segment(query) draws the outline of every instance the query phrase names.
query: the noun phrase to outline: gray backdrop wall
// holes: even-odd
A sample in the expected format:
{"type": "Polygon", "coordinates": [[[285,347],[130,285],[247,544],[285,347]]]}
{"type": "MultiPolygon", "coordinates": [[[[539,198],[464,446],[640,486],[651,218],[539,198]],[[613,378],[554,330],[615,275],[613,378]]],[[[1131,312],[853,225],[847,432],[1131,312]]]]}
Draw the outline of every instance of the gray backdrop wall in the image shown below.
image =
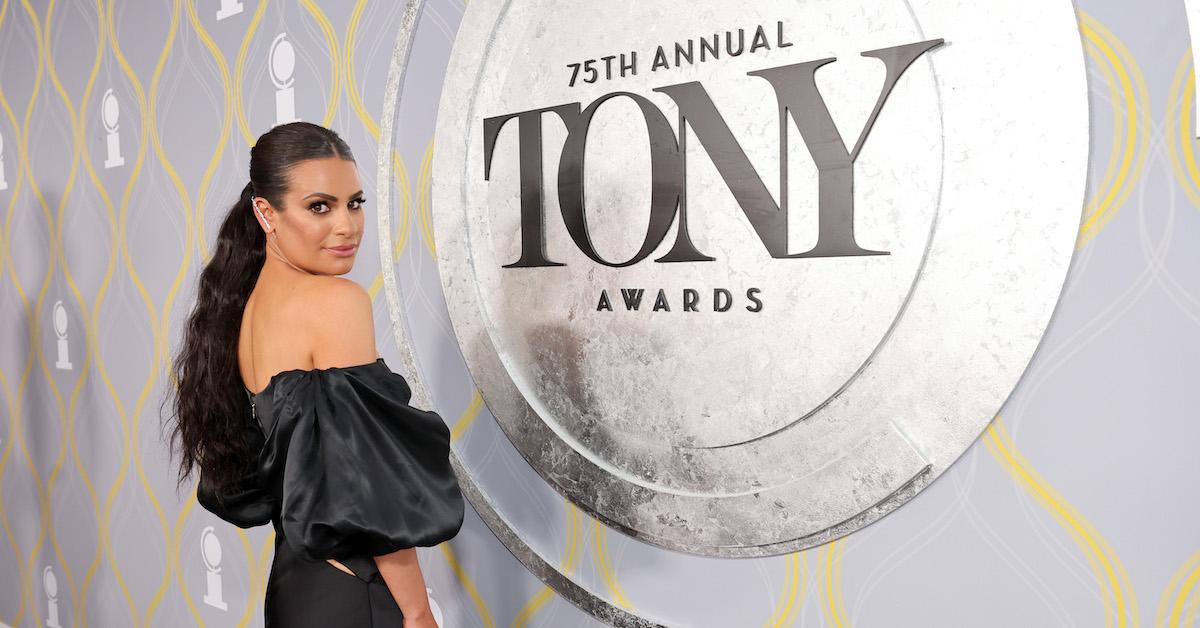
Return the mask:
{"type": "MultiPolygon", "coordinates": [[[[0,559],[0,622],[15,626],[261,626],[261,602],[274,540],[269,526],[243,532],[198,508],[192,485],[177,494],[158,417],[166,370],[217,225],[247,180],[248,147],[294,105],[294,117],[334,128],[353,146],[369,196],[374,188],[381,94],[403,5],[397,2],[308,0],[297,2],[181,2],[0,1],[0,559]],[[281,34],[294,50],[294,69],[269,55],[281,34]]],[[[722,560],[684,557],[670,566],[646,560],[641,544],[592,520],[545,485],[503,437],[466,372],[442,301],[429,211],[433,124],[414,115],[399,132],[392,206],[392,238],[405,315],[436,405],[451,426],[456,450],[499,500],[510,502],[517,531],[554,540],[560,568],[619,606],[693,626],[1194,626],[1200,601],[1200,519],[1196,362],[1200,341],[1200,178],[1194,138],[1195,87],[1183,2],[1088,0],[1077,3],[1092,106],[1091,173],[1075,258],[1053,321],[1026,374],[992,426],[953,468],[907,506],[854,534],[819,548],[771,558],[722,560]]],[[[444,626],[600,626],[528,573],[469,508],[459,537],[419,555],[444,626]]],[[[404,93],[406,107],[436,107],[446,58],[416,52],[404,93]]],[[[436,0],[426,8],[417,50],[448,50],[465,7],[454,0],[436,0]]],[[[396,365],[377,256],[361,255],[351,275],[375,296],[381,355],[396,365]]],[[[362,251],[378,250],[370,228],[362,251]]]]}

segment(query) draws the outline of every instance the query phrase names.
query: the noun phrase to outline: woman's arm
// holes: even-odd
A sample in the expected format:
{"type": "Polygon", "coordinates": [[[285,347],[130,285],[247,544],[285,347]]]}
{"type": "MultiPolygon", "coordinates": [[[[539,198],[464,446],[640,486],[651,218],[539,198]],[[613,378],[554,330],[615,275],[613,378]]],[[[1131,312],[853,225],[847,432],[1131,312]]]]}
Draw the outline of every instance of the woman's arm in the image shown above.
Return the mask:
{"type": "Polygon", "coordinates": [[[428,601],[428,595],[415,548],[406,548],[384,555],[374,557],[380,573],[398,604],[407,622],[433,616],[428,601]]]}
{"type": "MultiPolygon", "coordinates": [[[[312,359],[315,368],[322,369],[330,367],[366,364],[377,359],[371,297],[361,286],[349,279],[339,277],[322,279],[311,284],[320,288],[320,297],[309,298],[307,311],[311,316],[312,359]]],[[[403,613],[406,628],[436,626],[429,603],[428,595],[415,548],[408,548],[373,557],[388,588],[403,613]]]]}

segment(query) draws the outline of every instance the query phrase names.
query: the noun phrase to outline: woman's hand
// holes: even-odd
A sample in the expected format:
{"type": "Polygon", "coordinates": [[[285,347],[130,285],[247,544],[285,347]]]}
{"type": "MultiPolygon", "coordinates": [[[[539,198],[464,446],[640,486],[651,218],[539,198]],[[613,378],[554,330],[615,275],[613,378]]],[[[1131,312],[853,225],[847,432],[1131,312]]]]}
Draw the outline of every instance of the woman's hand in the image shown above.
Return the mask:
{"type": "Polygon", "coordinates": [[[433,617],[427,589],[420,568],[415,548],[406,548],[384,555],[374,557],[381,575],[403,614],[404,618],[404,628],[439,628],[433,617]]]}

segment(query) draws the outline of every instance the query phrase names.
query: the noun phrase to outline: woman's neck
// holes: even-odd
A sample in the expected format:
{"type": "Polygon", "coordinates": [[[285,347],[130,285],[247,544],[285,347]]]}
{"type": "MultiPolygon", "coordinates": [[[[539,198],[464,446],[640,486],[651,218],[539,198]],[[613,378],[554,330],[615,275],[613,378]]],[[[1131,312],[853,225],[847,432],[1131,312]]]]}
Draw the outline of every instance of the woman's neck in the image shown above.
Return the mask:
{"type": "Polygon", "coordinates": [[[285,254],[280,249],[272,236],[268,235],[268,240],[265,246],[265,251],[266,257],[261,275],[269,273],[272,275],[284,276],[293,275],[315,275],[319,273],[313,273],[297,266],[287,259],[285,254]]]}

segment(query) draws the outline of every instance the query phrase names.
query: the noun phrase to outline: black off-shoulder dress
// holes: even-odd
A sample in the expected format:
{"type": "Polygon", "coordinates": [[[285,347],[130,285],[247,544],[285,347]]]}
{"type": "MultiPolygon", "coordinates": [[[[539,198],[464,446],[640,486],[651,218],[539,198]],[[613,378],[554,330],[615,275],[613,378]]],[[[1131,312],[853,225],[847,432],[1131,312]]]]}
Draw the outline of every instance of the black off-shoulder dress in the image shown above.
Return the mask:
{"type": "Polygon", "coordinates": [[[432,546],[456,536],[465,517],[463,497],[449,461],[449,430],[439,414],[410,407],[411,387],[381,359],[357,366],[279,372],[258,395],[245,391],[251,402],[244,438],[249,452],[258,454],[255,466],[234,486],[217,494],[201,473],[197,489],[198,503],[224,520],[244,528],[273,523],[276,532],[275,553],[264,599],[265,626],[273,628],[402,626],[402,614],[372,557],[415,546],[432,546]],[[325,561],[335,558],[355,573],[350,575],[325,561]]]}

